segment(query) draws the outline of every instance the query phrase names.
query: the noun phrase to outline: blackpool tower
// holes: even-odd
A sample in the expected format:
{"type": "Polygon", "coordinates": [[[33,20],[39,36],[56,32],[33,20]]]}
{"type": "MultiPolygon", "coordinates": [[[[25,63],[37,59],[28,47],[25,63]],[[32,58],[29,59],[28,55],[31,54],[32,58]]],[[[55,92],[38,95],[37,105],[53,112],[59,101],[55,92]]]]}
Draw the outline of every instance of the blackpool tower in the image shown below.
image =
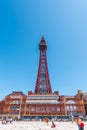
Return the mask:
{"type": "Polygon", "coordinates": [[[0,118],[1,116],[6,118],[11,116],[14,119],[20,118],[32,120],[30,119],[45,119],[47,116],[50,120],[52,118],[59,119],[60,117],[61,116],[65,118],[65,116],[69,116],[70,117],[71,112],[73,116],[74,114],[78,115],[85,114],[84,104],[83,99],[80,99],[79,95],[71,96],[73,95],[69,96],[59,95],[59,92],[57,91],[52,92],[48,70],[46,53],[47,47],[46,41],[45,40],[43,36],[42,38],[39,45],[40,54],[38,71],[37,76],[35,88],[34,92],[30,91],[28,91],[28,95],[23,94],[23,92],[19,92],[17,91],[10,94],[5,97],[4,100],[0,101],[0,118]]]}
{"type": "Polygon", "coordinates": [[[35,88],[35,93],[40,94],[51,94],[52,92],[52,88],[51,87],[49,75],[48,70],[47,59],[46,55],[47,45],[45,40],[43,36],[42,37],[42,38],[39,45],[40,54],[39,63],[38,71],[36,83],[35,88]]]}

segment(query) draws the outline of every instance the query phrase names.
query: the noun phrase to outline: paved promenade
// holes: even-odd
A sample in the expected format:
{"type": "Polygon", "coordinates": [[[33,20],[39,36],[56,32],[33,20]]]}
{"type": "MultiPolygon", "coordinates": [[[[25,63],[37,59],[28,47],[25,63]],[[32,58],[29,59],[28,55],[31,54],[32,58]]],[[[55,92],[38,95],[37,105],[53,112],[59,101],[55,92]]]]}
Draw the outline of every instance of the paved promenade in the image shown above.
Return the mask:
{"type": "MultiPolygon", "coordinates": [[[[72,122],[55,122],[56,124],[56,128],[51,128],[51,123],[50,121],[47,125],[46,122],[36,121],[38,122],[32,122],[34,121],[30,122],[23,122],[25,121],[15,122],[16,121],[12,122],[12,124],[8,123],[9,124],[2,124],[0,121],[0,130],[54,130],[52,129],[57,130],[78,130],[78,128],[75,122],[72,124],[72,122]]],[[[87,122],[83,122],[85,123],[85,129],[83,130],[87,130],[87,122]]]]}

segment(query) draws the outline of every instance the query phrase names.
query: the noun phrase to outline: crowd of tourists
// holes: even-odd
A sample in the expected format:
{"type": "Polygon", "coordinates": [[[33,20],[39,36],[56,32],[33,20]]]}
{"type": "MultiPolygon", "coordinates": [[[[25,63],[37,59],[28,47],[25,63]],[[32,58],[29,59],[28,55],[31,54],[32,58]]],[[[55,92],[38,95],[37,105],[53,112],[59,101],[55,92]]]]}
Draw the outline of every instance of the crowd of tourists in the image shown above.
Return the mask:
{"type": "Polygon", "coordinates": [[[12,118],[9,118],[1,120],[2,122],[2,124],[6,124],[10,123],[11,124],[13,120],[12,118]]]}

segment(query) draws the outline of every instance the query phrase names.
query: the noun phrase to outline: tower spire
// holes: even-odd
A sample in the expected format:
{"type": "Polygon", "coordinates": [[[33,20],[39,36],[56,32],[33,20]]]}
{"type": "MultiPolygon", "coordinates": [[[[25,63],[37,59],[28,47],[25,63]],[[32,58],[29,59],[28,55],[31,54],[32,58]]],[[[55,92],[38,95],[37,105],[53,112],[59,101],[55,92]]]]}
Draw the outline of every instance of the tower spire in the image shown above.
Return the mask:
{"type": "Polygon", "coordinates": [[[46,54],[47,46],[46,42],[44,38],[44,36],[42,36],[39,46],[40,53],[39,64],[37,78],[35,88],[35,93],[40,94],[45,94],[52,93],[51,85],[50,82],[48,70],[47,61],[46,54]]]}

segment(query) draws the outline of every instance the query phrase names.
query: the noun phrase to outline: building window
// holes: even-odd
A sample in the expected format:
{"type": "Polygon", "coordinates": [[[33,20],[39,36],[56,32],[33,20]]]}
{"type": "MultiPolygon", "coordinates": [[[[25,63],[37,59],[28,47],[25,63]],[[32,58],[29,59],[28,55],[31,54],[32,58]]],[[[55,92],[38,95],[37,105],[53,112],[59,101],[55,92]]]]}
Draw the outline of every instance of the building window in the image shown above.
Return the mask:
{"type": "Polygon", "coordinates": [[[56,112],[56,108],[54,107],[52,107],[52,112],[56,112]]]}
{"type": "Polygon", "coordinates": [[[45,107],[42,107],[42,112],[45,112],[45,107]]]}
{"type": "Polygon", "coordinates": [[[51,111],[50,107],[47,107],[47,112],[50,112],[51,111]]]}
{"type": "Polygon", "coordinates": [[[76,106],[73,106],[73,109],[76,110],[76,106]]]}
{"type": "Polygon", "coordinates": [[[20,110],[20,106],[10,106],[10,110],[20,110]]]}
{"type": "Polygon", "coordinates": [[[65,107],[67,108],[67,111],[69,111],[69,106],[65,107]]]}
{"type": "Polygon", "coordinates": [[[73,107],[74,106],[70,105],[70,111],[73,111],[73,107]]]}
{"type": "Polygon", "coordinates": [[[38,112],[40,112],[40,107],[37,107],[36,110],[38,112]]]}
{"type": "Polygon", "coordinates": [[[10,103],[11,104],[20,104],[20,101],[16,100],[15,100],[10,103]]]}
{"type": "Polygon", "coordinates": [[[35,111],[35,107],[32,107],[31,110],[33,113],[35,111]]]}
{"type": "Polygon", "coordinates": [[[58,106],[57,111],[60,111],[60,107],[59,108],[58,106]]]}
{"type": "Polygon", "coordinates": [[[26,107],[26,112],[29,112],[29,106],[26,107]]]}
{"type": "Polygon", "coordinates": [[[76,104],[76,102],[72,100],[69,100],[65,103],[68,104],[76,104]]]}

